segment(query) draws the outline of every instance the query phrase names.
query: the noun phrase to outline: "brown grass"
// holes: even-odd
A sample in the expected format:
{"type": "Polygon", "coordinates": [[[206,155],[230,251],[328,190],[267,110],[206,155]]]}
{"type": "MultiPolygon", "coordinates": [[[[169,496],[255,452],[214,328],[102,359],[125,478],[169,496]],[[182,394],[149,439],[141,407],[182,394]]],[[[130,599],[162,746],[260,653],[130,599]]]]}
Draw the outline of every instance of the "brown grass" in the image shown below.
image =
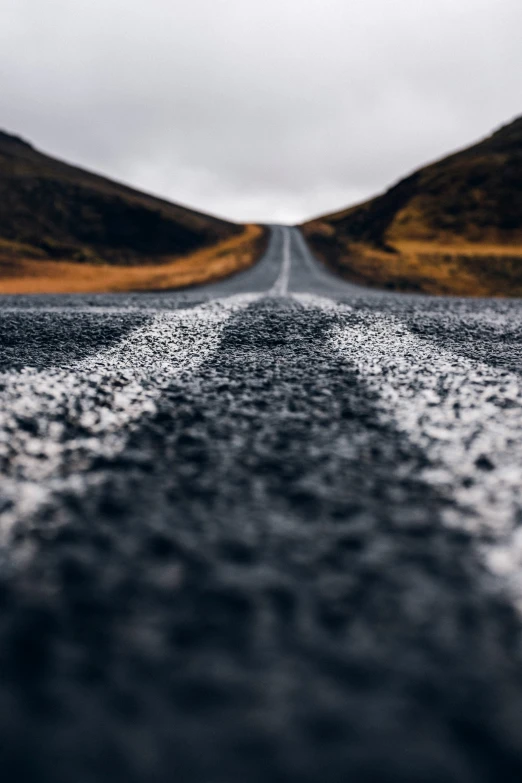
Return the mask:
{"type": "Polygon", "coordinates": [[[156,263],[130,267],[37,259],[33,256],[20,257],[10,253],[6,243],[0,247],[0,294],[86,293],[143,291],[177,289],[206,283],[226,277],[250,267],[256,262],[264,249],[266,231],[258,225],[247,225],[242,233],[181,258],[171,259],[167,257],[156,263]]]}
{"type": "Polygon", "coordinates": [[[426,242],[409,241],[395,242],[388,252],[364,243],[349,243],[340,248],[339,241],[334,245],[326,235],[320,238],[317,234],[312,238],[312,245],[320,259],[336,272],[346,279],[362,285],[404,292],[415,292],[438,295],[507,297],[512,296],[522,296],[522,247],[493,244],[478,245],[464,242],[448,245],[426,242]]]}

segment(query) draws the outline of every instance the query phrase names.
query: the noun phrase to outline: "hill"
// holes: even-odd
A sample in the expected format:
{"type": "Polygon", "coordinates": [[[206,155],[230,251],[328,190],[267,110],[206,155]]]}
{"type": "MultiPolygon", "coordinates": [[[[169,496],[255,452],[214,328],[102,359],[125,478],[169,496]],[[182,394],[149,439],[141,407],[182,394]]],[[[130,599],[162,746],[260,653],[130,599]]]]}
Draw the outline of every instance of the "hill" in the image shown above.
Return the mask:
{"type": "Polygon", "coordinates": [[[0,131],[0,293],[67,291],[106,291],[172,288],[204,282],[228,275],[253,263],[261,251],[264,230],[256,226],[239,226],[159,199],[42,154],[24,140],[0,131]]]}
{"type": "Polygon", "coordinates": [[[305,235],[319,257],[347,279],[369,285],[396,290],[443,294],[497,296],[522,296],[522,116],[482,142],[417,171],[378,197],[344,211],[308,222],[302,227],[305,235]]]}

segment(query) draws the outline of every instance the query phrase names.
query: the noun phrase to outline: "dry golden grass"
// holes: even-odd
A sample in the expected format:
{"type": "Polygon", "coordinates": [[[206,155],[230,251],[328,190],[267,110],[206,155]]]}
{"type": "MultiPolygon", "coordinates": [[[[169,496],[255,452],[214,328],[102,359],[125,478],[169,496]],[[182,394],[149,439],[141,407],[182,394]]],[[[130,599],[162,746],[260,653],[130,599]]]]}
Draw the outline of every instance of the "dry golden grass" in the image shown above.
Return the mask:
{"type": "Polygon", "coordinates": [[[395,252],[386,252],[364,243],[347,244],[340,250],[338,244],[333,252],[328,242],[317,243],[317,233],[312,243],[318,255],[329,267],[346,279],[367,286],[406,292],[417,292],[440,295],[509,297],[522,295],[522,247],[493,244],[478,244],[462,242],[450,245],[426,242],[408,241],[396,242],[392,247],[395,252]]]}
{"type": "Polygon", "coordinates": [[[226,277],[250,267],[257,261],[264,248],[265,230],[259,226],[247,225],[242,233],[220,242],[213,246],[176,259],[165,258],[159,263],[128,267],[103,264],[78,263],[63,261],[53,261],[31,257],[13,257],[6,245],[0,248],[0,294],[90,293],[143,291],[177,289],[206,283],[226,277]]]}

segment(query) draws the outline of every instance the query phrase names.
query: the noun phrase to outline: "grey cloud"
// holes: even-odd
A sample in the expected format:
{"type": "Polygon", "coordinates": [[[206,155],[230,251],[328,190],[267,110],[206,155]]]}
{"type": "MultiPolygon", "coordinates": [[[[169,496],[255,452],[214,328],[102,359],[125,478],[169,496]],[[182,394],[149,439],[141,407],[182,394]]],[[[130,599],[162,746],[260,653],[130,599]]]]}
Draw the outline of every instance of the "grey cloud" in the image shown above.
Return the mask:
{"type": "Polygon", "coordinates": [[[178,0],[74,0],[3,0],[0,16],[0,74],[4,86],[0,98],[0,126],[22,134],[47,151],[174,200],[237,219],[294,221],[352,203],[375,193],[415,167],[479,138],[520,112],[522,3],[518,0],[393,0],[191,0],[182,5],[178,0]]]}

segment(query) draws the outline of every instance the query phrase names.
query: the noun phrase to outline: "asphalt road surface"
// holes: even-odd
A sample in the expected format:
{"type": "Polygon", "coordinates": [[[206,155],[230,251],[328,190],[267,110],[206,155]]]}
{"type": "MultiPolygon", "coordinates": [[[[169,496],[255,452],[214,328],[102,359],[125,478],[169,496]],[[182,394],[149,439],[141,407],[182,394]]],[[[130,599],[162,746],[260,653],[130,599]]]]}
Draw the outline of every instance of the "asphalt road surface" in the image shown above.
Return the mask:
{"type": "Polygon", "coordinates": [[[521,308],[518,301],[458,300],[374,294],[336,279],[316,264],[298,231],[275,226],[266,256],[254,269],[219,284],[185,293],[1,298],[0,305],[0,770],[5,783],[479,783],[522,781],[522,502],[521,308]]]}

